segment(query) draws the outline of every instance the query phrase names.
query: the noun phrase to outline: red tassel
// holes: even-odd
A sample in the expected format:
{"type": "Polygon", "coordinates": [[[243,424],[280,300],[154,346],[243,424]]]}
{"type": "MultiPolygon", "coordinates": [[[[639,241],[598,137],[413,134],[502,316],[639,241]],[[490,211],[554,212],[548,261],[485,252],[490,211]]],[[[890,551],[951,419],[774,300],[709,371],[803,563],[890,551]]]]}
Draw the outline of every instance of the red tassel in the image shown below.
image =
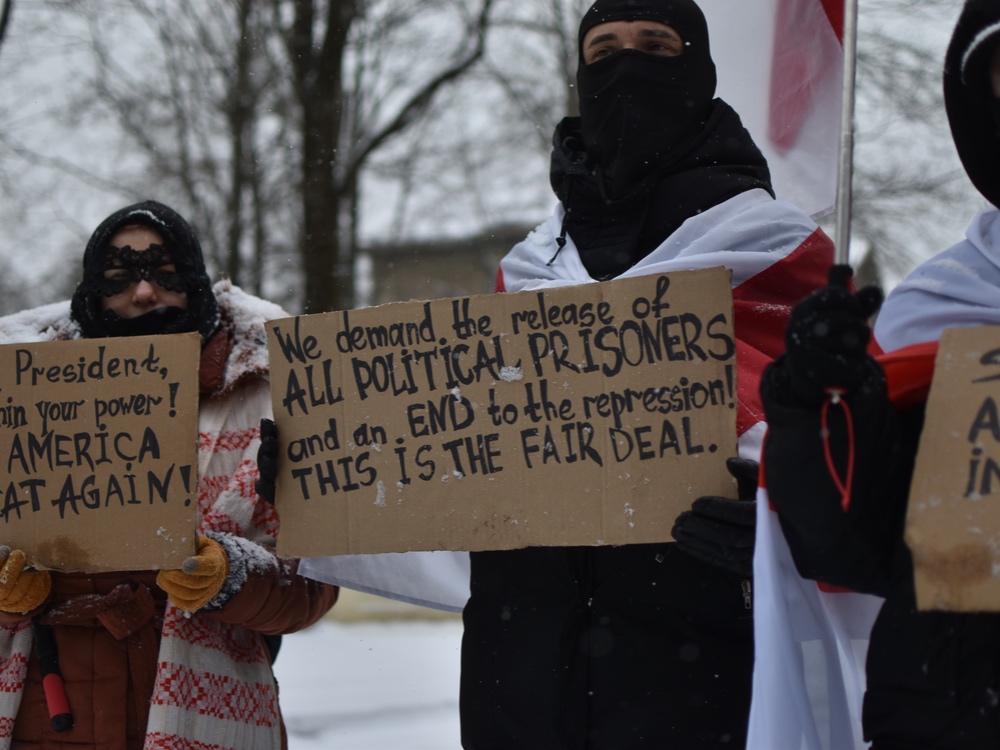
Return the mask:
{"type": "Polygon", "coordinates": [[[59,669],[55,640],[48,627],[40,623],[37,618],[33,620],[33,633],[35,641],[35,650],[42,678],[44,692],[48,711],[53,729],[57,732],[66,732],[73,728],[74,723],[67,699],[64,682],[59,669]]]}
{"type": "Polygon", "coordinates": [[[844,513],[848,511],[851,501],[850,492],[853,481],[855,454],[854,434],[852,414],[847,403],[843,398],[845,393],[842,389],[827,388],[828,399],[823,404],[821,415],[821,432],[827,469],[834,483],[841,495],[841,503],[844,513]],[[833,459],[829,441],[830,433],[828,423],[828,412],[831,404],[838,406],[843,410],[848,434],[848,450],[846,476],[842,479],[839,475],[833,459]]]}
{"type": "Polygon", "coordinates": [[[52,673],[43,677],[43,688],[46,698],[47,706],[53,728],[57,732],[65,732],[72,728],[73,720],[70,710],[63,680],[60,674],[52,673]]]}

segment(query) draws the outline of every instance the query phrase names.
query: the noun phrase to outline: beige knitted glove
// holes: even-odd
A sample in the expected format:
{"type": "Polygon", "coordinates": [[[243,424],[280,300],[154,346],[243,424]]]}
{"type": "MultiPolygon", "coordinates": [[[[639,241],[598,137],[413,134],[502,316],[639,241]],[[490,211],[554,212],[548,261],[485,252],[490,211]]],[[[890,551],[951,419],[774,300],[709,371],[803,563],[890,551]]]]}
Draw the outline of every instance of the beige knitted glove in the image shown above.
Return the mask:
{"type": "Polygon", "coordinates": [[[51,590],[51,577],[47,571],[39,571],[25,570],[26,555],[22,550],[12,550],[6,557],[0,570],[0,611],[13,614],[25,614],[39,607],[47,598],[51,590]]]}
{"type": "Polygon", "coordinates": [[[157,575],[157,583],[168,595],[171,601],[182,610],[193,612],[202,608],[221,591],[229,572],[228,557],[224,548],[216,541],[202,534],[197,535],[197,555],[186,559],[181,569],[163,570],[157,575]]]}

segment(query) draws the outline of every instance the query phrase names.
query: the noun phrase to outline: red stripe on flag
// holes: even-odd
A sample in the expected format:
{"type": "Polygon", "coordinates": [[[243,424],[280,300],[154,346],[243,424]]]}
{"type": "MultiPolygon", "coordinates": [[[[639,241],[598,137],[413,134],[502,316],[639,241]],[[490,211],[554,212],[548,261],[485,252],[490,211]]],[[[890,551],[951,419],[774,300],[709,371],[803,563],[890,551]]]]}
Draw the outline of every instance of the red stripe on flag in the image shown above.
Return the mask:
{"type": "Polygon", "coordinates": [[[838,39],[843,43],[844,13],[844,0],[821,0],[823,7],[836,34],[838,39]]]}
{"type": "Polygon", "coordinates": [[[737,390],[739,405],[737,420],[738,434],[742,435],[747,429],[764,420],[764,412],[759,393],[760,383],[764,368],[784,350],[784,333],[789,313],[793,304],[814,290],[826,285],[829,266],[833,261],[833,243],[822,230],[818,229],[792,253],[734,288],[733,294],[738,366],[737,390]]]}
{"type": "Polygon", "coordinates": [[[832,59],[828,51],[824,52],[823,39],[830,32],[826,25],[827,20],[833,27],[839,39],[842,35],[844,10],[842,0],[778,0],[775,22],[775,34],[772,58],[770,101],[769,140],[782,153],[793,147],[810,112],[815,105],[815,96],[818,85],[840,61],[832,59]]]}
{"type": "Polygon", "coordinates": [[[933,376],[938,348],[938,341],[912,345],[880,356],[878,360],[885,372],[890,398],[896,409],[904,409],[927,400],[933,376]]]}

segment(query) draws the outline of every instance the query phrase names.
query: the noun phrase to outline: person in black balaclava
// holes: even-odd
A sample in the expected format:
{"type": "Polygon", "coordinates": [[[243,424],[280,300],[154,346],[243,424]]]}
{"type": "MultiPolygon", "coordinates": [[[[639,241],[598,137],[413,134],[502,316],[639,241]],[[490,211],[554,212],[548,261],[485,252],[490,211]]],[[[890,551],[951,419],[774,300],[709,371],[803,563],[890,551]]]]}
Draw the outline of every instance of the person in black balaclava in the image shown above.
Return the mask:
{"type": "MultiPolygon", "coordinates": [[[[912,553],[904,537],[914,469],[940,337],[949,328],[1000,325],[1000,4],[993,0],[968,0],[962,9],[946,54],[943,76],[945,105],[953,138],[966,173],[989,204],[979,209],[961,241],[920,265],[890,292],[874,325],[874,338],[886,354],[873,358],[867,351],[868,321],[878,297],[870,288],[855,294],[838,287],[823,288],[796,305],[787,324],[788,352],[765,370],[761,388],[770,430],[764,448],[767,488],[800,576],[885,598],[870,630],[861,729],[872,750],[975,750],[1000,746],[1000,613],[917,610],[912,553]],[[843,394],[824,420],[831,387],[843,394]],[[849,494],[837,480],[850,465],[849,494]]],[[[1000,530],[979,523],[968,543],[941,564],[946,579],[986,580],[996,575],[995,539],[1000,530]]],[[[988,437],[974,454],[989,458],[988,437]]],[[[979,502],[995,501],[985,489],[979,502]]]]}
{"type": "Polygon", "coordinates": [[[555,132],[551,175],[552,187],[566,209],[565,229],[574,239],[582,261],[595,279],[611,278],[630,268],[690,217],[754,187],[773,193],[766,161],[730,106],[715,98],[716,72],[710,53],[707,27],[701,10],[692,2],[601,0],[586,13],[580,27],[578,85],[581,117],[564,119],[555,132]],[[658,36],[636,37],[636,43],[663,47],[652,51],[622,45],[630,26],[645,26],[647,34],[658,25],[667,25],[680,45],[672,49],[658,36]],[[584,43],[598,25],[603,27],[600,37],[612,37],[590,48],[584,43]]]}
{"type": "Polygon", "coordinates": [[[742,748],[746,740],[753,659],[752,561],[754,548],[757,459],[764,428],[755,394],[762,367],[780,353],[786,313],[793,303],[823,283],[832,258],[832,242],[794,205],[775,200],[766,161],[732,108],[715,96],[716,76],[705,16],[693,0],[597,0],[582,19],[578,36],[580,116],[564,118],[554,130],[550,180],[560,203],[552,217],[502,259],[496,290],[508,291],[720,266],[733,270],[740,394],[738,417],[740,455],[727,462],[741,501],[703,496],[677,519],[672,533],[677,542],[606,547],[534,548],[471,554],[471,596],[465,608],[460,701],[462,741],[465,750],[590,750],[644,748],[742,748]]]}

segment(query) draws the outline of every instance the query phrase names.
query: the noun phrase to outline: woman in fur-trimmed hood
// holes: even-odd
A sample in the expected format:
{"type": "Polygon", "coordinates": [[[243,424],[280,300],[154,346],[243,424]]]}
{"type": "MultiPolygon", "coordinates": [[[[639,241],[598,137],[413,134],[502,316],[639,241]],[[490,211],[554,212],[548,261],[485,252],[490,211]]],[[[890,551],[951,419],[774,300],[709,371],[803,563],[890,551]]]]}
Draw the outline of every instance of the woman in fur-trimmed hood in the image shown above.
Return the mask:
{"type": "Polygon", "coordinates": [[[275,748],[287,746],[271,664],[274,636],[305,628],[320,619],[336,601],[338,588],[297,576],[298,561],[276,558],[274,548],[279,522],[272,506],[255,493],[260,419],[271,415],[264,322],[287,315],[277,306],[252,296],[225,281],[210,285],[196,234],[182,217],[164,204],[147,201],[116,211],[96,229],[86,249],[83,277],[73,299],[0,318],[0,344],[180,332],[201,333],[197,576],[175,571],[130,571],[95,574],[67,574],[24,570],[24,555],[15,549],[6,557],[0,581],[0,747],[135,750],[142,748],[275,748]],[[33,641],[53,639],[73,725],[57,732],[50,718],[33,641]]]}

